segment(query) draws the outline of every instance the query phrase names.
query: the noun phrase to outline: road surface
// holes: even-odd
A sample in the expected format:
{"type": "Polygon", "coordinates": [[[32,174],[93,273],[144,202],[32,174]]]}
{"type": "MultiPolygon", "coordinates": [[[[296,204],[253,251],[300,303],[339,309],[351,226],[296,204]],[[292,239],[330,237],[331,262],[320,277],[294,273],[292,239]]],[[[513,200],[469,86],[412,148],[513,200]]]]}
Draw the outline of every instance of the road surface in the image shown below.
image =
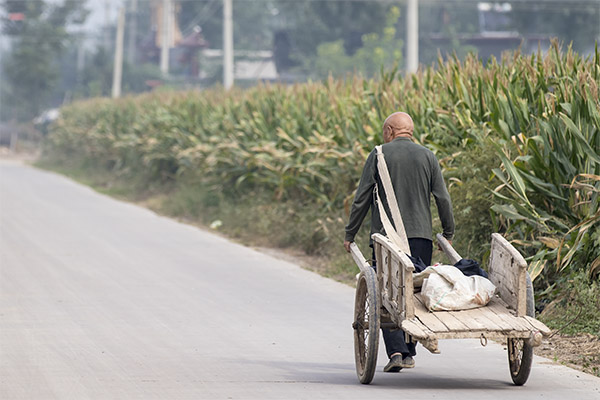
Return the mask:
{"type": "Polygon", "coordinates": [[[441,355],[432,355],[420,346],[415,369],[387,375],[381,371],[386,361],[382,342],[377,371],[372,385],[359,385],[355,375],[351,324],[354,289],[202,230],[165,218],[137,206],[109,198],[61,176],[5,160],[0,162],[0,399],[396,399],[400,397],[408,399],[600,399],[600,379],[538,357],[525,387],[512,386],[505,349],[491,342],[485,349],[475,340],[440,341],[441,355]]]}

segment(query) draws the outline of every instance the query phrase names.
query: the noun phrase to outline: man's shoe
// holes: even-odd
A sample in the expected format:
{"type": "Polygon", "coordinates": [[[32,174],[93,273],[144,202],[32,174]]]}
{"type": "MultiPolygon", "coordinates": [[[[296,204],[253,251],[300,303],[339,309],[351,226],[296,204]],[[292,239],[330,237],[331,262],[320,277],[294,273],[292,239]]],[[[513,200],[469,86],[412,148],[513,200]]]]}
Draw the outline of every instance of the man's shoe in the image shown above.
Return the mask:
{"type": "Polygon", "coordinates": [[[402,364],[403,360],[401,355],[394,355],[390,360],[383,370],[385,372],[398,372],[403,368],[402,364]]]}
{"type": "Polygon", "coordinates": [[[402,358],[401,365],[402,368],[413,368],[415,367],[415,363],[414,359],[410,356],[405,356],[407,357],[402,358]]]}
{"type": "Polygon", "coordinates": [[[404,357],[400,355],[394,355],[390,360],[384,368],[384,372],[390,372],[392,373],[401,371],[404,368],[415,368],[415,363],[414,359],[410,356],[404,357]]]}

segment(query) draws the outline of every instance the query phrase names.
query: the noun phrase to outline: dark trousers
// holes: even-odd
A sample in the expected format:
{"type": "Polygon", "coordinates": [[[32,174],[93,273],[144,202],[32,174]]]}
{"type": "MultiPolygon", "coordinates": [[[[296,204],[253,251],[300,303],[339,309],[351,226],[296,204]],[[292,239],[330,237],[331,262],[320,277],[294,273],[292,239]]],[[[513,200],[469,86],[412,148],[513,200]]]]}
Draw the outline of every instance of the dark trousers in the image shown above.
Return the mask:
{"type": "MultiPolygon", "coordinates": [[[[400,329],[382,329],[385,346],[388,357],[391,358],[392,354],[398,353],[402,353],[403,357],[416,355],[416,344],[413,342],[406,343],[404,330],[400,329]]],[[[431,265],[432,251],[433,245],[431,240],[420,238],[411,238],[413,239],[408,239],[411,255],[416,258],[420,257],[427,266],[431,265]]],[[[373,258],[375,261],[375,255],[373,251],[373,258]]]]}

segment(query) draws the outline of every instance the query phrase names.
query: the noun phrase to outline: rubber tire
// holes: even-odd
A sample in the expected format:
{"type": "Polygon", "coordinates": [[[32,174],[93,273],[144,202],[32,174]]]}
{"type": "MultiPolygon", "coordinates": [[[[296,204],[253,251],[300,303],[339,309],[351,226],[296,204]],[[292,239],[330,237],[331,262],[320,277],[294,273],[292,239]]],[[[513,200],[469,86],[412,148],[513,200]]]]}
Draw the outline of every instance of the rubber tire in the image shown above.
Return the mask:
{"type": "Polygon", "coordinates": [[[371,268],[359,274],[356,290],[354,314],[354,345],[356,370],[359,381],[363,384],[369,384],[373,379],[376,367],[379,342],[380,318],[380,313],[378,301],[377,282],[375,271],[371,268]]]}
{"type": "MultiPolygon", "coordinates": [[[[508,338],[507,342],[509,365],[512,380],[515,385],[520,386],[524,385],[530,375],[533,359],[533,347],[528,339],[512,339],[508,338]]],[[[535,305],[533,287],[529,274],[527,274],[527,286],[526,297],[527,301],[526,308],[526,314],[531,317],[535,317],[535,305]]]]}

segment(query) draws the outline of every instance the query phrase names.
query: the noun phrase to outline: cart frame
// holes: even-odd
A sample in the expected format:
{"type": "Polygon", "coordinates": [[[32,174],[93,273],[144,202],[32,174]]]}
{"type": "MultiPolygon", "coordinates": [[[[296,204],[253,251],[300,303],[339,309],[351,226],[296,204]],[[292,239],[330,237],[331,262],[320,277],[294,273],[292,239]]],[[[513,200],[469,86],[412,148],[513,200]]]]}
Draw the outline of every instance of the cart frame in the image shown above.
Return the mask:
{"type": "MultiPolygon", "coordinates": [[[[432,353],[439,353],[438,339],[479,338],[487,343],[487,339],[506,340],[511,378],[516,385],[523,385],[528,378],[533,360],[533,347],[541,344],[542,336],[550,334],[550,329],[534,318],[535,314],[533,288],[527,272],[527,263],[519,252],[501,235],[494,233],[491,239],[491,249],[489,265],[489,278],[497,288],[497,294],[487,306],[469,310],[455,311],[428,311],[413,286],[414,266],[405,253],[386,237],[378,233],[372,236],[377,264],[376,270],[368,263],[356,244],[351,244],[351,253],[360,270],[357,281],[353,327],[354,335],[356,369],[360,383],[367,384],[372,381],[376,365],[380,328],[403,329],[407,340],[420,343],[432,353]]],[[[439,234],[436,236],[439,246],[453,265],[460,260],[460,256],[443,236],[439,234]]]]}

